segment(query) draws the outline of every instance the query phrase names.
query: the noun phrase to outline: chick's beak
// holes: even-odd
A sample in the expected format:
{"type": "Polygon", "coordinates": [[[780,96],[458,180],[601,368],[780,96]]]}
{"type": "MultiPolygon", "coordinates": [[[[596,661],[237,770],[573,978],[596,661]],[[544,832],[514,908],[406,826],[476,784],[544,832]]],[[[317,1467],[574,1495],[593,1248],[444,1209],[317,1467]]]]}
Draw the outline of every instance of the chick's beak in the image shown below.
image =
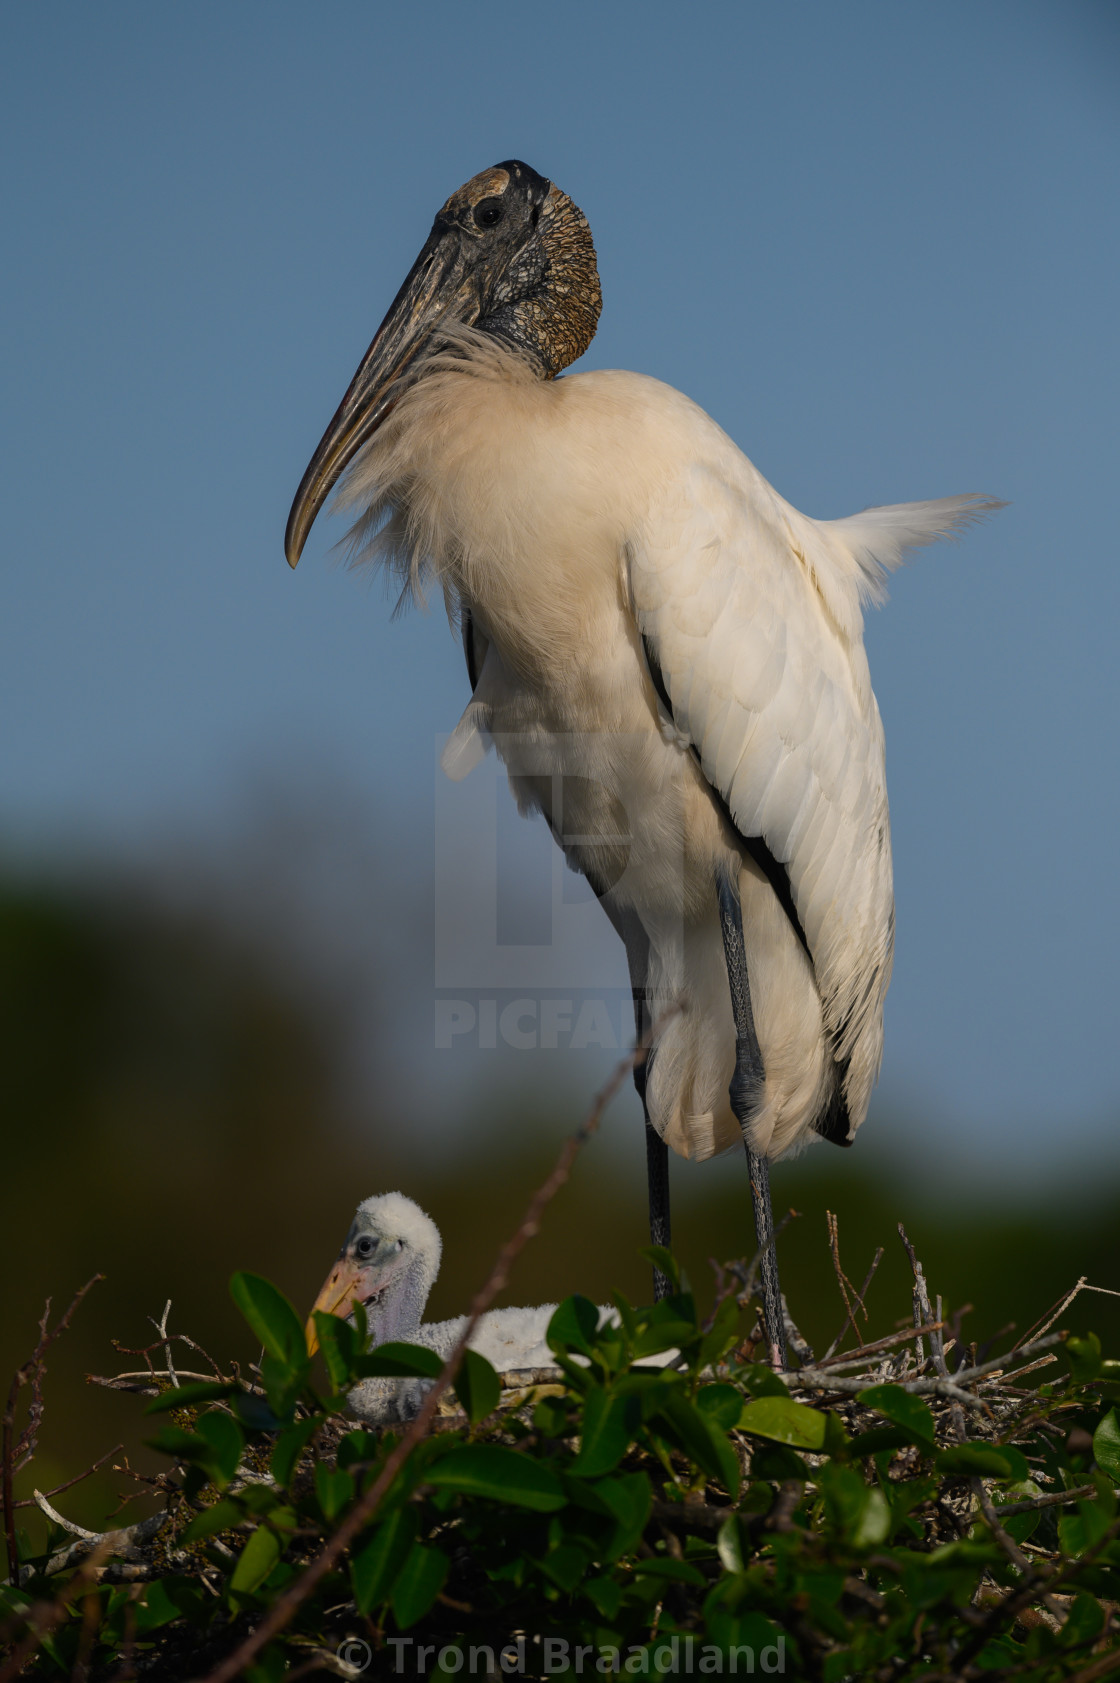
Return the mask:
{"type": "Polygon", "coordinates": [[[319,1347],[319,1340],[315,1325],[315,1311],[334,1315],[344,1319],[350,1315],[355,1304],[363,1302],[371,1295],[372,1289],[368,1271],[363,1269],[352,1259],[343,1257],[335,1265],[319,1293],[306,1324],[307,1355],[314,1355],[319,1347]]]}

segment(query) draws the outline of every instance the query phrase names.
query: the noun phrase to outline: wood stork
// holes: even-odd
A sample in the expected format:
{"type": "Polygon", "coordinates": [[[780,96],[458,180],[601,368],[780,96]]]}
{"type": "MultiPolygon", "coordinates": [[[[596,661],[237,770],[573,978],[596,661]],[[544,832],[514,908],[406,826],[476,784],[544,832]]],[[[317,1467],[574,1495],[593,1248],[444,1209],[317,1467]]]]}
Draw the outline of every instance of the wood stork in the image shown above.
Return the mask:
{"type": "Polygon", "coordinates": [[[319,508],[346,469],[339,500],[359,511],[353,550],[396,569],[406,596],[432,575],[461,626],[472,697],[445,756],[453,776],[467,770],[489,740],[498,748],[521,811],[543,813],[570,864],[586,876],[626,947],[640,1031],[679,998],[686,1008],[666,1022],[637,1081],[645,1112],[652,1239],[670,1241],[667,1149],[703,1159],[745,1141],[772,1357],[783,1354],[781,1307],[772,1243],[767,1162],[818,1137],[848,1145],[864,1118],[881,1059],[883,1005],[893,958],[893,897],[883,735],[862,641],[862,612],[907,548],[950,536],[1000,503],[975,494],[866,510],[843,520],[814,521],[784,501],[707,414],[673,388],[632,372],[597,371],[557,378],[591,343],[602,304],[593,243],[586,219],[564,192],[522,162],[507,161],[476,176],[446,202],[311,460],[290,510],[285,552],[294,567],[319,508]]]}

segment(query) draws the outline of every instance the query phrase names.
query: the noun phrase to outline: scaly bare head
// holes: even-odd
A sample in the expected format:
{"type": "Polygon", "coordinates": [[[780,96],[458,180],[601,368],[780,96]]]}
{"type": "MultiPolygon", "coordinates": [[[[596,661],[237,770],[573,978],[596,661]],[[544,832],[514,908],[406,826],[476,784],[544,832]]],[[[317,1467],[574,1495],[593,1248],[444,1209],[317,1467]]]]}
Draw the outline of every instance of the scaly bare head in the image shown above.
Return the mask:
{"type": "Polygon", "coordinates": [[[511,159],[477,175],[450,197],[436,218],[430,236],[391,306],[304,475],[289,515],[285,544],[289,565],[296,566],[313,521],[339,476],[388,415],[403,390],[417,377],[425,354],[438,344],[441,323],[466,323],[512,344],[534,363],[542,378],[553,378],[585,351],[595,332],[601,307],[601,293],[592,238],[586,219],[565,193],[525,164],[511,159]]]}

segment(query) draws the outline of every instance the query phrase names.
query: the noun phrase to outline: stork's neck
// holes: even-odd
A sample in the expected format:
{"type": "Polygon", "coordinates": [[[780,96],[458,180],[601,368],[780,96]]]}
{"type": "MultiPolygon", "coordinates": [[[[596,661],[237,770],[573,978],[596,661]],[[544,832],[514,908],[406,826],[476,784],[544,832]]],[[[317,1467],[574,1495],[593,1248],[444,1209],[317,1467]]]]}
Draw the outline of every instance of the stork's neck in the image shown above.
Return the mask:
{"type": "Polygon", "coordinates": [[[553,185],[540,209],[537,239],[528,242],[499,281],[477,326],[484,332],[512,345],[532,362],[542,378],[553,378],[585,352],[596,331],[602,300],[593,241],[587,220],[569,197],[553,185]]]}
{"type": "Polygon", "coordinates": [[[421,1325],[425,1308],[439,1263],[421,1252],[387,1286],[380,1304],[369,1306],[368,1317],[371,1348],[390,1341],[414,1341],[421,1325]]]}

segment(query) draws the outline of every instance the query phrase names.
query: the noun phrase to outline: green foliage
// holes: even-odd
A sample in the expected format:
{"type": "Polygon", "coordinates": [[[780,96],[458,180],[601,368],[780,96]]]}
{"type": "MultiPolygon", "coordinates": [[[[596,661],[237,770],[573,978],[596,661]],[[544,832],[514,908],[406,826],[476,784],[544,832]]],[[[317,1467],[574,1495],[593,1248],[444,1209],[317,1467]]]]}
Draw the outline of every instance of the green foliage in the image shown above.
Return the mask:
{"type": "MultiPolygon", "coordinates": [[[[1022,1674],[1043,1683],[1074,1677],[1111,1638],[1109,1604],[1120,1598],[1120,1530],[1114,1486],[1120,1473],[1115,1371],[1092,1336],[1064,1343],[1064,1366],[1040,1369],[1038,1390],[986,1391],[986,1408],[963,1411],[944,1397],[907,1390],[909,1353],[847,1393],[813,1394],[748,1359],[741,1314],[729,1299],[705,1322],[671,1258],[657,1255],[674,1295],[639,1309],[618,1297],[618,1323],[600,1327],[594,1304],[575,1296],[557,1308],[547,1334],[561,1378],[502,1399],[499,1375],[473,1351],[461,1368],[440,1429],[417,1440],[371,1510],[366,1499],[400,1442],[400,1429],[373,1431],[345,1418],[346,1393],[362,1377],[433,1379],[440,1365],[430,1350],[401,1344],[365,1350],[365,1328],[318,1316],[322,1364],[311,1363],[299,1318],[275,1286],[239,1273],[231,1288],[254,1340],[263,1345],[259,1384],[194,1384],[163,1393],[148,1406],[172,1480],[153,1582],[89,1585],[45,1636],[26,1676],[110,1678],[119,1673],[125,1645],[163,1680],[203,1675],[199,1651],[221,1656],[343,1525],[353,1534],[249,1675],[272,1683],[317,1649],[414,1637],[444,1648],[495,1647],[526,1631],[557,1653],[585,1644],[629,1674],[699,1670],[699,1657],[749,1647],[760,1669],[840,1683],[845,1679],[1022,1674]],[[998,1510],[1067,1488],[1073,1500],[986,1521],[976,1489],[998,1510]],[[1030,1578],[1013,1552],[1030,1538],[1030,1578]],[[1043,1595],[1068,1613],[1063,1624],[1046,1611],[1043,1595]]],[[[57,1534],[0,1599],[17,1641],[35,1602],[53,1601],[68,1574],[50,1566],[57,1534]]],[[[521,1675],[545,1676],[542,1645],[527,1656],[521,1675]]]]}

